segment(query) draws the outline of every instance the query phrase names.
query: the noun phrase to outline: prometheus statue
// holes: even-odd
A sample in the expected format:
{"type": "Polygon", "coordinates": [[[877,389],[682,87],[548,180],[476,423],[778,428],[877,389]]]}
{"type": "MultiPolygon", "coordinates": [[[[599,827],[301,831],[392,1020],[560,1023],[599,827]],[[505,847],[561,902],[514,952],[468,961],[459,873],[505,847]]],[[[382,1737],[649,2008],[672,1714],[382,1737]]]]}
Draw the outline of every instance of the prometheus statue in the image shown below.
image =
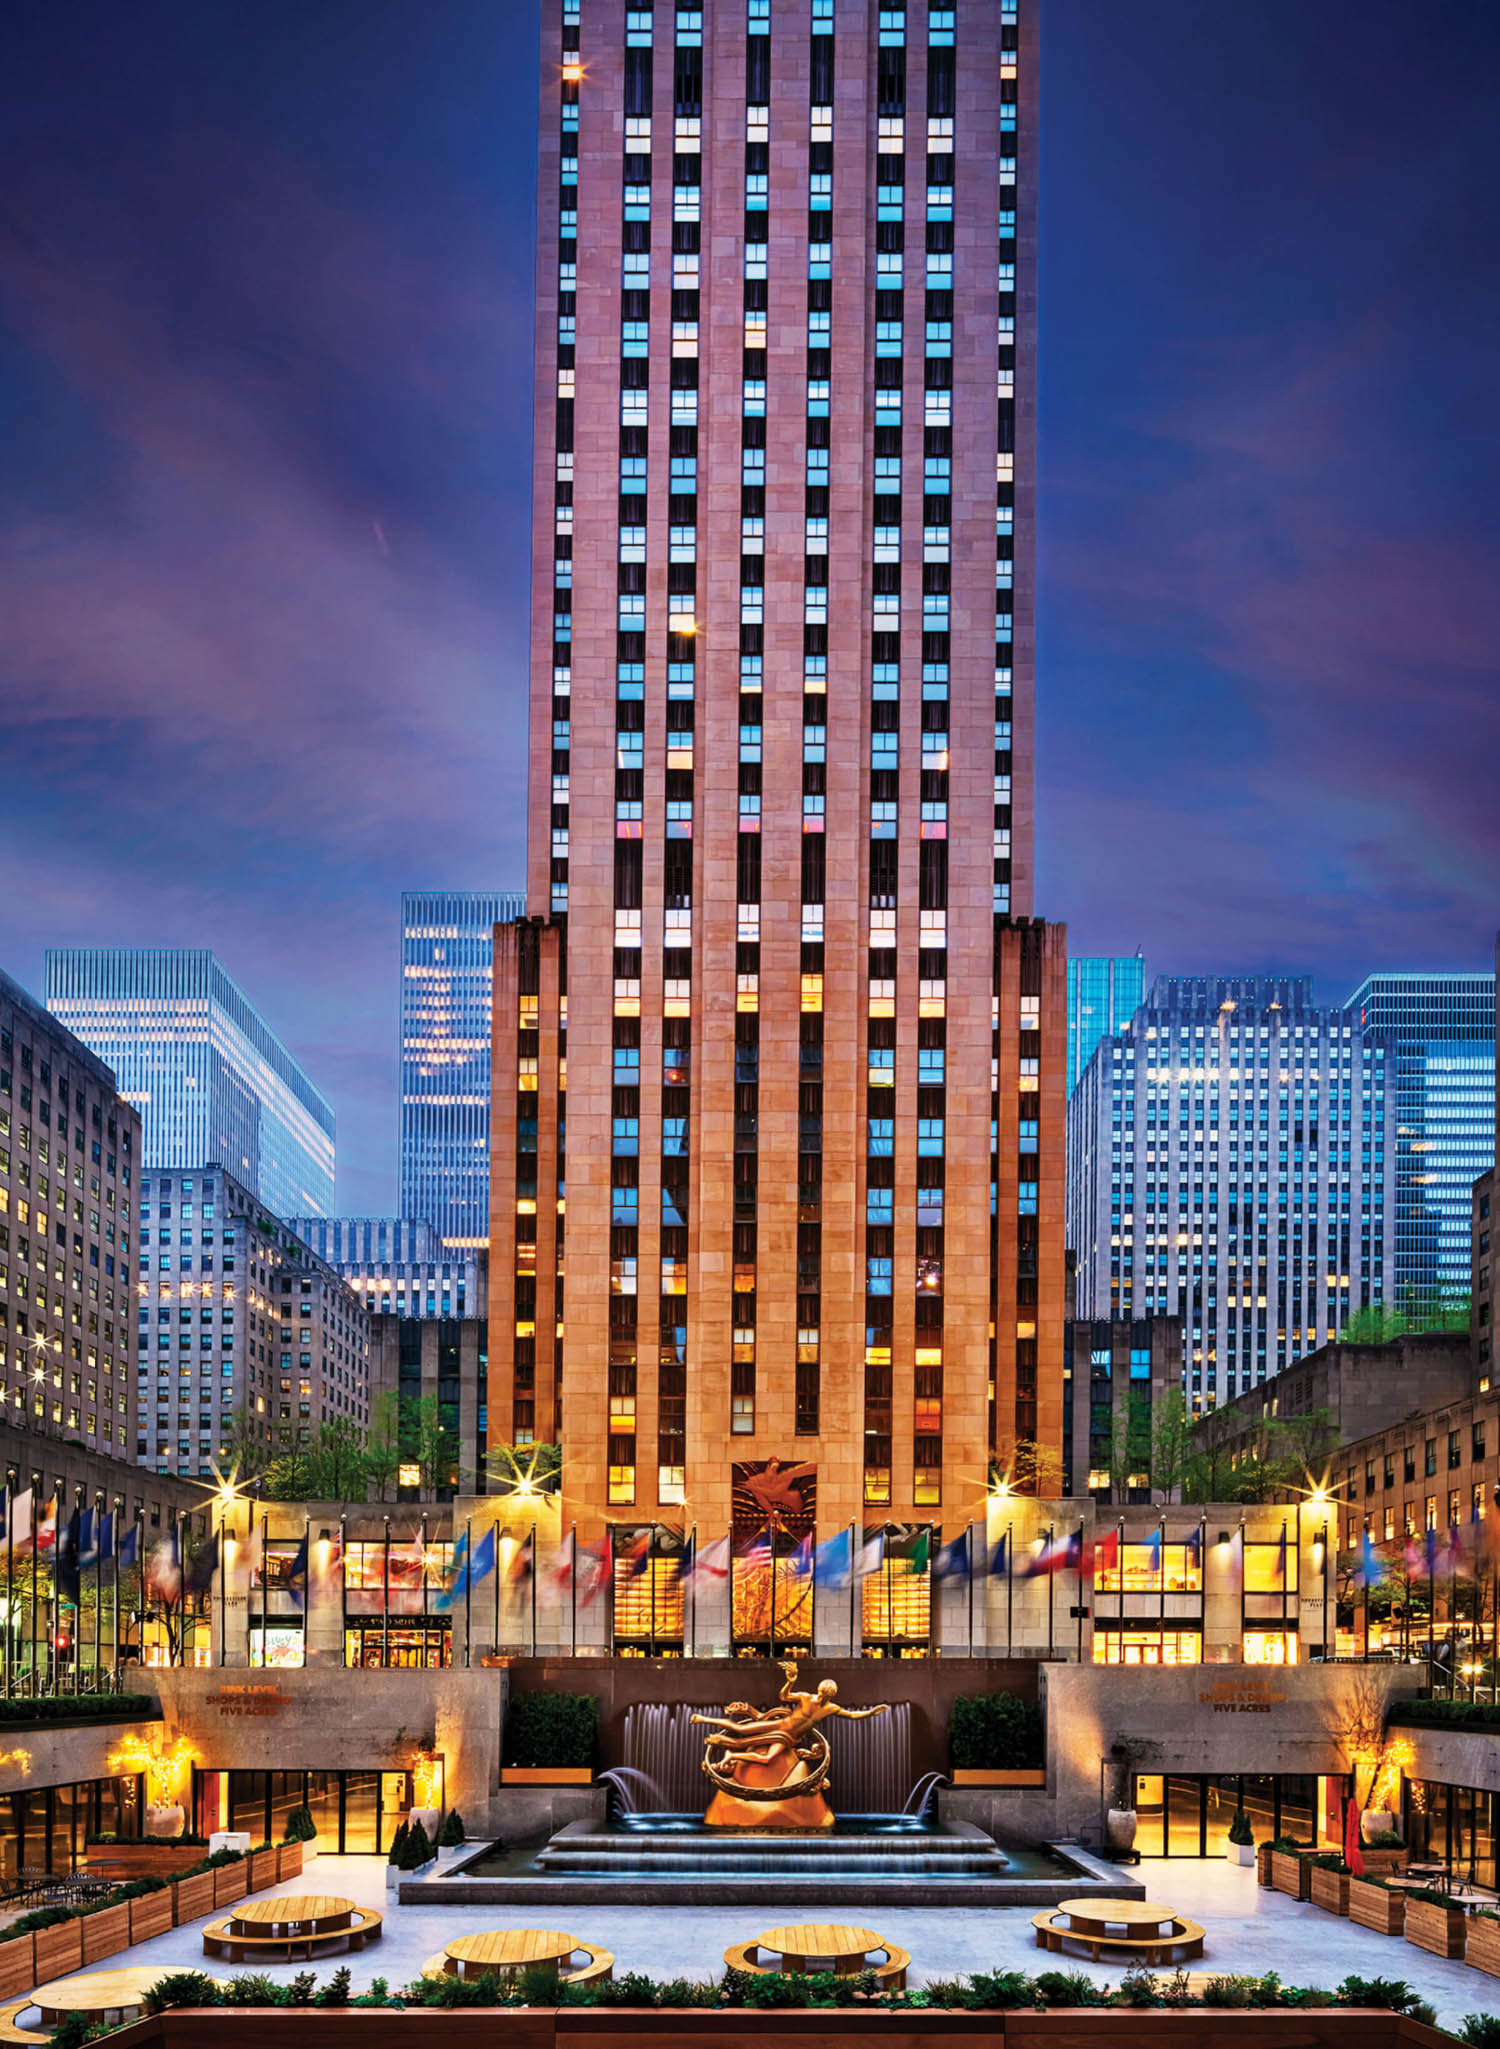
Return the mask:
{"type": "Polygon", "coordinates": [[[796,1690],[797,1663],[789,1660],[780,1663],[785,1678],[776,1705],[760,1713],[743,1702],[730,1703],[723,1716],[694,1715],[693,1721],[710,1727],[702,1768],[715,1790],[704,1820],[710,1827],[807,1830],[833,1827],[834,1816],[825,1796],[831,1768],[830,1747],[818,1724],[834,1716],[855,1721],[888,1712],[888,1704],[852,1710],[837,1703],[837,1682],[825,1678],[813,1692],[796,1690]]]}

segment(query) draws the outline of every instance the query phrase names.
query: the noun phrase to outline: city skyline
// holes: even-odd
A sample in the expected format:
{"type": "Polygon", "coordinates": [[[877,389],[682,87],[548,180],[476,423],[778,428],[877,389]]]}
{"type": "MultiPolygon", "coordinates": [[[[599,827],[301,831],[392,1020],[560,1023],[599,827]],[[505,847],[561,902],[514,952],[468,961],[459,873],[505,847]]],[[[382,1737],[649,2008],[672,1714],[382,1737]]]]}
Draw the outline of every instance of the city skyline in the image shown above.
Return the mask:
{"type": "MultiPolygon", "coordinates": [[[[247,987],[278,986],[278,1028],[339,1109],[345,1212],[394,1209],[395,1020],[387,950],[392,902],[415,881],[474,887],[521,876],[520,789],[528,412],[524,378],[490,378],[527,349],[533,138],[528,104],[497,134],[492,106],[535,61],[534,10],[462,8],[439,26],[394,8],[269,21],[249,70],[227,11],[201,9],[186,37],[129,33],[106,7],[21,23],[7,136],[17,190],[59,252],[55,271],[15,241],[0,242],[0,403],[16,420],[0,511],[0,677],[13,710],[14,796],[0,862],[0,959],[35,993],[45,946],[215,944],[247,987]],[[100,149],[130,134],[123,176],[78,151],[55,110],[84,104],[100,149]],[[298,643],[289,663],[279,634],[220,632],[247,605],[298,643]],[[320,930],[316,949],[287,945],[287,901],[320,930]],[[212,230],[218,263],[188,267],[173,251],[212,230]],[[327,81],[345,79],[357,111],[327,122],[327,81]],[[334,292],[288,289],[288,270],[335,278],[334,292]],[[187,383],[208,400],[182,438],[187,383]],[[90,799],[66,833],[56,829],[75,789],[90,799]]],[[[1481,559],[1493,540],[1491,416],[1471,405],[1455,437],[1444,409],[1478,387],[1494,277],[1468,253],[1495,218],[1483,167],[1497,56],[1466,7],[1431,9],[1415,64],[1401,8],[1332,9],[1291,68],[1276,61],[1297,18],[1285,5],[1206,22],[1183,1],[1136,18],[1080,0],[1050,9],[1044,35],[1040,634],[1039,895],[1081,953],[1144,946],[1151,962],[1184,972],[1313,971],[1324,1002],[1380,969],[1485,967],[1500,849],[1478,767],[1493,752],[1481,559]],[[1403,187],[1373,256],[1367,206],[1396,92],[1404,109],[1403,187]],[[1143,267],[1120,236],[1112,165],[1136,163],[1132,223],[1149,231],[1143,267]],[[1408,420],[1397,446],[1364,432],[1372,412],[1408,420]],[[1119,79],[1149,83],[1145,130],[1119,79]],[[1202,145],[1205,100],[1219,108],[1212,155],[1202,145]]]]}

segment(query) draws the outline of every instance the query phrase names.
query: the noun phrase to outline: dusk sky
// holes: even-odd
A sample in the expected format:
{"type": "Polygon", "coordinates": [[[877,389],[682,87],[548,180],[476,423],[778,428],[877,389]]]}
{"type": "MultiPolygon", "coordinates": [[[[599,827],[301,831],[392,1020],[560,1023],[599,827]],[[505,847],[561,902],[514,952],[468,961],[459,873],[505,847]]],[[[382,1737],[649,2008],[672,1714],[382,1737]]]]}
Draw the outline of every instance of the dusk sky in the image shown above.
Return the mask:
{"type": "MultiPolygon", "coordinates": [[[[398,897],[403,887],[516,887],[522,880],[536,26],[534,0],[9,0],[0,97],[0,966],[37,991],[47,944],[211,945],[336,1105],[342,1211],[389,1212],[395,1200],[398,897]]],[[[1486,968],[1500,915],[1499,200],[1494,169],[1500,14],[1482,0],[1264,0],[1238,9],[1196,0],[1049,0],[1044,13],[1038,910],[1068,923],[1073,952],[1145,950],[1152,970],[1308,970],[1331,1001],[1377,967],[1486,968]]]]}

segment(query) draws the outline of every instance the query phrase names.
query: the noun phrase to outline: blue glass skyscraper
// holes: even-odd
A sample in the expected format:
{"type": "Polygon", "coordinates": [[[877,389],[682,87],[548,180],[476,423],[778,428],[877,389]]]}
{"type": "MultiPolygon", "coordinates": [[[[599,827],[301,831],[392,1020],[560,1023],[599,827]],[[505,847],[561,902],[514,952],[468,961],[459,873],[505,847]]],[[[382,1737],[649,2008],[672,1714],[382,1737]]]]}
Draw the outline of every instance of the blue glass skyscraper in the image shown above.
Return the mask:
{"type": "Polygon", "coordinates": [[[1429,1306],[1438,1296],[1461,1297],[1470,1293],[1472,1184],[1494,1164],[1495,1104],[1495,976],[1491,973],[1377,973],[1366,978],[1349,1000],[1367,1038],[1377,1034],[1393,1049],[1397,1107],[1395,1260],[1391,1306],[1429,1306]]]}
{"type": "Polygon", "coordinates": [[[400,1214],[432,1225],[446,1246],[470,1248],[487,1243],[489,1227],[489,1135],[493,927],[525,914],[524,892],[404,892],[402,902],[400,1214]]]}
{"type": "Polygon", "coordinates": [[[1068,1013],[1068,1090],[1071,1094],[1102,1037],[1118,1035],[1145,998],[1145,955],[1139,951],[1130,957],[1070,957],[1068,961],[1067,995],[1068,1013]]]}
{"type": "Polygon", "coordinates": [[[46,1000],[48,1009],[116,1073],[121,1094],[141,1112],[146,1169],[224,1167],[276,1216],[328,1214],[334,1207],[335,1116],[329,1103],[208,949],[49,949],[46,958],[46,1000]]]}

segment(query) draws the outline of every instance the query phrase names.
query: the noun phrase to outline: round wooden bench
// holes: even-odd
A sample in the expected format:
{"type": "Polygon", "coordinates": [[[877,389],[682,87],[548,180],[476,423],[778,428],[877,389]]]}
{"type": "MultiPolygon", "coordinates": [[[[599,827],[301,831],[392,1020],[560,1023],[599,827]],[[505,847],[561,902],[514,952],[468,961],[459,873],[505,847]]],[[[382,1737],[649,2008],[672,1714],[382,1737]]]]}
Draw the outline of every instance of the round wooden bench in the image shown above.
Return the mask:
{"type": "Polygon", "coordinates": [[[43,2044],[50,2038],[51,2026],[28,2029],[18,2025],[17,2017],[20,2013],[35,2006],[34,1996],[29,1994],[23,1998],[11,2001],[0,2007],[0,2042],[32,2044],[43,2044]]]}
{"type": "Polygon", "coordinates": [[[1073,1899],[1032,1916],[1038,1947],[1063,1954],[1067,1943],[1076,1943],[1094,1958],[1128,1952],[1151,1964],[1179,1961],[1179,1957],[1202,1957],[1205,1931],[1202,1926],[1150,1902],[1103,1899],[1073,1899]]]}
{"type": "Polygon", "coordinates": [[[858,1976],[869,1970],[886,1988],[904,1989],[911,1954],[870,1930],[823,1924],[807,1924],[777,1929],[725,1950],[725,1967],[760,1976],[775,1972],[806,1973],[827,1956],[836,1976],[858,1976]],[[883,1952],[884,1960],[878,1963],[869,1961],[872,1952],[883,1952]],[[769,1960],[761,1961],[761,1952],[766,1952],[769,1960]]]}
{"type": "Polygon", "coordinates": [[[381,1938],[384,1917],[372,1909],[358,1908],[345,1927],[310,1928],[296,1933],[289,1927],[278,1933],[262,1934],[243,1932],[232,1915],[206,1925],[203,1930],[203,1954],[238,1963],[247,1955],[257,1956],[269,1952],[285,1952],[288,1960],[299,1954],[312,1961],[315,1949],[324,1944],[335,1945],[327,1954],[362,1950],[367,1943],[381,1938]]]}
{"type": "MultiPolygon", "coordinates": [[[[574,1954],[584,1953],[588,1960],[584,1965],[567,1968],[559,1967],[558,1974],[561,1983],[580,1984],[611,1979],[615,1960],[614,1953],[600,1946],[580,1941],[575,1944],[574,1954]]],[[[422,1966],[422,1977],[436,1979],[455,1975],[452,1958],[444,1950],[429,1957],[422,1966]]],[[[519,1969],[543,1967],[542,1965],[498,1966],[496,1976],[511,1976],[519,1969]]]]}

